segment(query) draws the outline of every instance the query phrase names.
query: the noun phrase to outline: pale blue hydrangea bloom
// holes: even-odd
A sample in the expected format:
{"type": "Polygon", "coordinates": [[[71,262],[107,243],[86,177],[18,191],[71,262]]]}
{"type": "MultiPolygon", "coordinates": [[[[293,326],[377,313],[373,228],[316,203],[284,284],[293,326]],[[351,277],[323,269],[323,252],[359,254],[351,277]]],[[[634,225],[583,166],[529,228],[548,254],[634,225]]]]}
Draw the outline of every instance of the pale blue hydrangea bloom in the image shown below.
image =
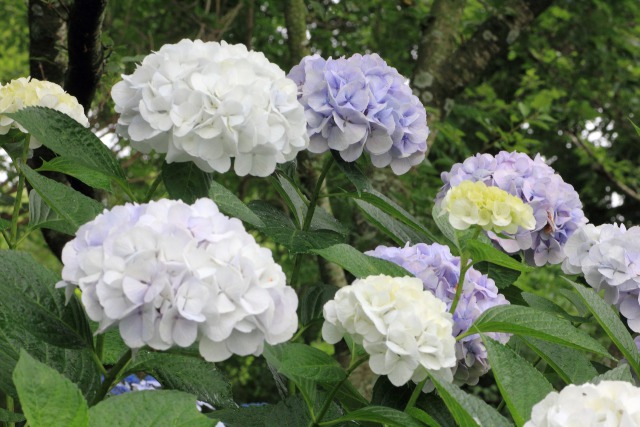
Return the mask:
{"type": "Polygon", "coordinates": [[[574,233],[568,241],[565,248],[567,257],[562,266],[564,272],[570,274],[583,274],[587,283],[597,291],[604,291],[604,299],[609,303],[615,305],[626,319],[629,327],[636,332],[640,332],[640,227],[635,226],[628,229],[622,224],[604,224],[597,227],[591,224],[587,224],[574,233]]]}
{"type": "Polygon", "coordinates": [[[352,162],[359,158],[365,150],[369,154],[375,167],[390,166],[398,176],[424,160],[427,149],[426,139],[429,133],[426,118],[426,111],[405,80],[395,69],[387,65],[377,54],[367,55],[357,54],[349,58],[323,59],[319,55],[307,56],[289,72],[288,77],[295,81],[299,89],[299,100],[304,107],[310,139],[309,150],[315,153],[322,153],[330,149],[338,151],[345,161],[352,162]]]}
{"type": "MultiPolygon", "coordinates": [[[[374,250],[365,254],[387,260],[399,265],[423,281],[424,289],[432,293],[450,307],[455,295],[455,289],[460,277],[460,258],[452,255],[448,247],[436,243],[429,245],[421,243],[413,246],[407,245],[403,248],[379,246],[374,250]]],[[[466,273],[464,287],[453,317],[454,323],[453,334],[454,338],[467,331],[473,323],[483,312],[492,307],[509,303],[499,291],[492,279],[471,267],[466,273]]],[[[480,377],[490,369],[486,349],[479,335],[474,334],[456,342],[456,356],[459,361],[454,369],[454,383],[475,385],[480,377]]],[[[491,333],[487,335],[503,343],[507,342],[510,336],[502,333],[491,333]]]]}
{"type": "Polygon", "coordinates": [[[495,157],[489,154],[477,154],[453,166],[450,172],[444,172],[441,176],[444,184],[436,199],[437,204],[443,199],[448,190],[466,180],[475,182],[481,181],[490,186],[495,186],[515,196],[519,197],[533,208],[536,226],[533,231],[521,229],[515,234],[506,239],[491,233],[487,234],[508,253],[514,253],[523,250],[528,263],[539,266],[547,264],[560,264],[566,256],[563,247],[571,235],[581,226],[587,223],[578,194],[571,185],[567,183],[538,155],[533,159],[523,153],[502,151],[495,157]]]}

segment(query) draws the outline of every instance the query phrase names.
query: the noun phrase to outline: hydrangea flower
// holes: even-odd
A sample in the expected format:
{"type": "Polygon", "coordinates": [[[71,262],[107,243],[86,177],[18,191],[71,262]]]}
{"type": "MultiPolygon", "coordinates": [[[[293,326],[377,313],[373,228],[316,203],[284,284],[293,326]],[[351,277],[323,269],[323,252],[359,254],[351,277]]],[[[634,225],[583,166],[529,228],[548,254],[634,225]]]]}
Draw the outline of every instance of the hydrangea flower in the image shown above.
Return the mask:
{"type": "Polygon", "coordinates": [[[449,190],[442,201],[443,212],[449,213],[449,221],[454,229],[465,230],[474,225],[479,225],[485,230],[499,233],[503,232],[513,234],[521,227],[526,230],[532,230],[535,226],[535,220],[531,206],[524,204],[520,198],[511,195],[496,187],[488,187],[482,182],[464,181],[449,190]]]}
{"type": "Polygon", "coordinates": [[[609,426],[640,426],[640,389],[627,382],[619,381],[603,381],[598,384],[568,385],[561,392],[554,391],[549,394],[532,408],[531,420],[525,423],[524,427],[609,426]]]}
{"type": "Polygon", "coordinates": [[[636,226],[628,229],[623,225],[607,224],[596,226],[589,224],[582,227],[570,237],[565,246],[567,257],[563,263],[562,268],[565,273],[572,274],[583,274],[588,284],[598,291],[604,290],[604,297],[607,302],[616,306],[627,320],[629,327],[636,332],[640,332],[640,227],[636,226]]]}
{"type": "MultiPolygon", "coordinates": [[[[4,114],[16,112],[22,108],[36,106],[52,108],[69,116],[85,127],[90,125],[82,107],[75,97],[65,92],[62,87],[54,83],[28,77],[16,79],[0,87],[0,135],[5,135],[13,128],[17,128],[24,133],[28,132],[21,125],[4,114]]],[[[29,146],[32,150],[43,145],[31,136],[29,146]]]]}
{"type": "Polygon", "coordinates": [[[280,266],[273,261],[271,250],[259,246],[239,220],[223,215],[210,199],[199,199],[191,206],[180,201],[162,200],[141,205],[129,204],[106,210],[92,221],[80,227],[75,238],[64,246],[62,280],[56,287],[65,287],[69,296],[77,286],[82,292],[82,301],[89,317],[99,323],[98,332],[117,326],[124,341],[131,349],[147,345],[155,349],[164,350],[174,346],[188,347],[198,341],[200,352],[207,361],[219,362],[233,355],[262,354],[264,342],[276,344],[289,340],[297,328],[297,294],[285,284],[286,278],[280,266]]]}
{"type": "MultiPolygon", "coordinates": [[[[389,261],[401,266],[421,280],[424,288],[446,304],[448,310],[454,298],[460,277],[460,258],[452,255],[448,247],[436,243],[428,245],[421,243],[413,246],[407,245],[403,248],[379,246],[373,251],[366,252],[366,254],[389,261]]],[[[454,326],[452,332],[454,337],[466,332],[477,318],[485,311],[493,306],[510,304],[499,291],[492,279],[471,267],[466,274],[462,292],[453,317],[454,326]]],[[[486,349],[479,335],[475,333],[456,342],[456,351],[457,365],[452,369],[455,383],[475,385],[480,377],[490,369],[486,349]]],[[[490,337],[505,344],[511,335],[500,333],[489,333],[490,337]]]]}
{"type": "Polygon", "coordinates": [[[145,58],[132,75],[122,75],[123,80],[114,85],[111,93],[115,103],[115,109],[120,115],[117,128],[119,134],[129,139],[134,148],[148,154],[151,150],[166,154],[167,163],[192,161],[203,171],[227,172],[234,157],[234,170],[239,175],[267,176],[275,170],[276,164],[289,161],[309,145],[303,108],[297,103],[297,87],[277,65],[269,62],[262,53],[248,50],[245,45],[185,40],[175,44],[167,44],[145,58]]]}
{"type": "Polygon", "coordinates": [[[372,372],[381,375],[387,375],[392,384],[399,387],[411,380],[417,383],[427,377],[427,370],[450,372],[449,368],[455,365],[454,339],[452,333],[453,323],[444,303],[425,291],[420,280],[412,277],[396,278],[380,275],[355,280],[352,285],[339,289],[333,299],[325,304],[323,311],[325,321],[322,330],[324,340],[332,344],[336,343],[348,333],[356,343],[361,344],[370,356],[369,363],[372,372]]]}
{"type": "Polygon", "coordinates": [[[299,86],[299,99],[304,107],[310,139],[309,152],[322,153],[330,149],[337,150],[344,161],[353,162],[365,151],[369,154],[375,167],[385,167],[390,165],[395,174],[404,174],[413,166],[423,162],[427,148],[426,140],[429,133],[425,109],[397,70],[387,65],[377,54],[367,55],[357,54],[349,58],[324,59],[317,55],[307,56],[289,72],[289,76],[299,86]]]}
{"type": "Polygon", "coordinates": [[[540,266],[547,264],[560,264],[565,257],[563,248],[569,237],[581,226],[587,223],[578,194],[570,184],[565,183],[561,177],[537,155],[534,159],[523,153],[502,151],[498,155],[478,154],[454,165],[450,172],[445,172],[441,175],[444,185],[438,194],[436,202],[441,203],[449,189],[457,186],[464,181],[483,182],[488,186],[498,187],[519,198],[533,209],[536,224],[533,230],[521,229],[507,238],[502,238],[490,232],[487,234],[508,253],[514,253],[522,250],[528,263],[540,266]]]}

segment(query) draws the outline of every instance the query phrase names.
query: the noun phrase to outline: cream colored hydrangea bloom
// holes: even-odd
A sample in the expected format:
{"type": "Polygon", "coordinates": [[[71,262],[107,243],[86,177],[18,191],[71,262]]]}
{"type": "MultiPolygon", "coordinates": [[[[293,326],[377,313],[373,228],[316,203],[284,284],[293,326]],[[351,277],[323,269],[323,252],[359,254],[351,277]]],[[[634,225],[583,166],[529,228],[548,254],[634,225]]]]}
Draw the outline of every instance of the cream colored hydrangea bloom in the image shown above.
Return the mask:
{"type": "Polygon", "coordinates": [[[523,426],[528,427],[581,427],[636,426],[640,425],[640,388],[636,387],[629,383],[620,381],[603,381],[598,384],[568,385],[561,392],[554,391],[550,393],[532,408],[531,419],[523,426]]]}
{"type": "Polygon", "coordinates": [[[399,387],[411,380],[419,384],[427,375],[427,370],[438,371],[452,380],[451,368],[456,364],[455,343],[452,333],[453,323],[451,313],[447,312],[446,304],[438,299],[431,293],[424,290],[422,281],[414,277],[397,278],[381,275],[355,280],[352,285],[339,289],[333,300],[326,303],[323,310],[325,321],[322,330],[323,338],[330,343],[336,343],[349,334],[357,343],[361,344],[370,356],[369,362],[372,372],[381,375],[387,375],[392,384],[399,387]]]}
{"type": "MultiPolygon", "coordinates": [[[[61,86],[51,82],[22,77],[0,87],[0,135],[5,135],[13,128],[17,128],[22,132],[27,133],[26,129],[4,114],[15,112],[25,107],[38,106],[51,108],[66,114],[87,128],[89,123],[82,107],[75,97],[65,92],[61,86]]],[[[32,137],[30,141],[30,148],[37,148],[42,145],[32,137]]]]}
{"type": "Polygon", "coordinates": [[[527,205],[519,198],[511,195],[497,187],[488,187],[482,182],[464,181],[457,186],[450,189],[443,200],[442,205],[443,211],[449,212],[449,221],[454,229],[465,230],[474,225],[480,225],[483,229],[500,233],[505,232],[511,234],[517,233],[519,227],[529,230],[535,229],[536,223],[531,206],[527,205]]]}

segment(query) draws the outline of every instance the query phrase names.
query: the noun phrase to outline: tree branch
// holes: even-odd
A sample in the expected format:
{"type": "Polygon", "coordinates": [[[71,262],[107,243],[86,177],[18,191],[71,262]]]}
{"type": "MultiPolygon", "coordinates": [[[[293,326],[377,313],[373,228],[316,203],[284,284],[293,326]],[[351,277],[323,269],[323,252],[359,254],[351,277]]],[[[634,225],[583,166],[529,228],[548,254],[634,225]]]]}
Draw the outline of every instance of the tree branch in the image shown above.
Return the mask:
{"type": "Polygon", "coordinates": [[[76,0],[71,8],[68,25],[68,46],[69,66],[65,81],[65,90],[77,98],[80,103],[88,112],[103,70],[104,58],[104,51],[101,41],[101,31],[107,0],[76,0]]]}
{"type": "Polygon", "coordinates": [[[66,57],[62,49],[67,36],[67,26],[63,17],[66,11],[62,4],[54,4],[47,0],[29,0],[28,13],[30,43],[29,47],[30,65],[30,76],[40,80],[47,80],[59,84],[63,83],[67,65],[66,57]]]}
{"type": "Polygon", "coordinates": [[[285,18],[287,29],[287,36],[290,55],[290,60],[291,66],[298,64],[301,59],[309,53],[308,41],[306,35],[307,28],[306,25],[306,7],[303,0],[286,0],[285,5],[285,18]]]}
{"type": "MultiPolygon", "coordinates": [[[[443,3],[455,3],[444,0],[434,2],[433,23],[429,25],[420,47],[423,54],[418,60],[412,85],[422,102],[436,109],[431,115],[431,120],[438,121],[444,119],[453,105],[453,99],[470,84],[484,77],[489,70],[489,66],[497,59],[507,54],[509,45],[515,42],[537,17],[551,5],[554,0],[510,0],[504,8],[505,13],[494,15],[478,27],[473,36],[444,58],[436,53],[432,61],[425,54],[431,52],[431,48],[423,45],[433,43],[433,39],[448,25],[446,21],[451,18],[445,13],[450,11],[450,6],[443,3]]],[[[444,32],[444,42],[450,45],[453,36],[444,32]]],[[[430,146],[436,137],[433,131],[429,138],[430,146]]]]}
{"type": "Polygon", "coordinates": [[[574,133],[565,131],[566,133],[574,144],[584,150],[592,161],[596,169],[609,180],[619,188],[622,192],[635,200],[640,201],[640,194],[623,182],[616,178],[614,174],[610,171],[606,165],[601,162],[593,151],[589,146],[589,143],[586,143],[574,133]]]}

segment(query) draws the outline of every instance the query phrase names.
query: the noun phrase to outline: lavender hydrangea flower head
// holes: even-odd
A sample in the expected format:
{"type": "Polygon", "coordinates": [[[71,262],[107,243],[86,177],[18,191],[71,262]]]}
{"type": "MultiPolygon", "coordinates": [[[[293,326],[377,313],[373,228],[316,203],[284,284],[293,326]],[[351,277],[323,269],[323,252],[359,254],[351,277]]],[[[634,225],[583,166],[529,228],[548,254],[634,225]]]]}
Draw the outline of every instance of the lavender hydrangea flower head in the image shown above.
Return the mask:
{"type": "Polygon", "coordinates": [[[623,225],[607,224],[596,226],[589,224],[580,229],[570,237],[566,245],[567,257],[562,266],[564,272],[570,274],[583,274],[588,284],[598,291],[604,290],[604,297],[607,302],[615,305],[626,319],[629,327],[636,332],[640,332],[640,227],[636,226],[628,229],[623,225]]]}
{"type": "MultiPolygon", "coordinates": [[[[403,248],[379,246],[374,250],[365,254],[390,261],[401,266],[423,281],[424,289],[434,294],[450,308],[460,276],[460,258],[452,255],[448,247],[436,243],[429,245],[422,243],[413,246],[407,245],[403,248]]],[[[473,323],[483,312],[492,307],[509,303],[498,290],[493,280],[471,267],[467,272],[461,296],[453,316],[453,336],[455,337],[467,331],[473,323]]],[[[479,335],[474,334],[456,342],[456,351],[457,365],[453,369],[455,383],[475,385],[479,378],[490,369],[486,349],[479,335]]],[[[490,333],[489,336],[503,343],[507,342],[510,336],[502,333],[490,333]]]]}
{"type": "Polygon", "coordinates": [[[521,199],[533,209],[536,225],[532,231],[523,229],[505,239],[491,233],[487,233],[505,252],[512,253],[522,250],[528,263],[539,266],[547,264],[559,264],[565,259],[563,248],[568,239],[578,228],[587,223],[578,194],[571,185],[567,183],[538,155],[533,159],[523,153],[502,151],[495,157],[489,154],[478,154],[467,159],[462,163],[455,164],[449,172],[444,172],[441,176],[444,184],[436,199],[436,203],[440,203],[449,189],[458,185],[463,181],[482,182],[489,186],[495,186],[521,199]]]}
{"type": "Polygon", "coordinates": [[[286,278],[280,266],[274,262],[271,251],[258,245],[239,220],[223,215],[212,200],[202,198],[191,205],[167,199],[140,205],[130,203],[107,210],[79,228],[74,239],[67,243],[62,254],[62,280],[56,287],[66,287],[68,297],[78,286],[82,292],[82,302],[90,318],[99,323],[98,333],[117,326],[124,341],[131,348],[149,347],[164,351],[173,346],[187,347],[198,342],[201,355],[208,361],[222,361],[233,355],[261,355],[265,342],[274,345],[289,340],[297,328],[297,294],[286,283],[286,278]]]}
{"type": "Polygon", "coordinates": [[[425,109],[395,68],[390,67],[377,54],[367,55],[357,54],[349,58],[323,59],[318,55],[308,56],[292,69],[288,76],[297,83],[299,90],[299,100],[304,107],[308,125],[307,129],[310,137],[309,150],[315,153],[322,153],[330,149],[338,151],[344,161],[353,162],[365,151],[370,154],[373,164],[377,167],[390,166],[397,175],[406,173],[411,167],[423,161],[427,148],[426,139],[429,133],[425,109]]]}

